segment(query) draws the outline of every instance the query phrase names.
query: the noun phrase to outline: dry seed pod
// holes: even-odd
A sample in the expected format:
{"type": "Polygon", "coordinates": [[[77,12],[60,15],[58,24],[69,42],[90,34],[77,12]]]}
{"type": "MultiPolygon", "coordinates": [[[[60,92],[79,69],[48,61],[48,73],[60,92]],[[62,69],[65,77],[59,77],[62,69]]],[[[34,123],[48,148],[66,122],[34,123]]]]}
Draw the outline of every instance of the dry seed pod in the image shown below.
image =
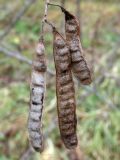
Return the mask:
{"type": "Polygon", "coordinates": [[[43,143],[42,126],[42,116],[43,104],[45,88],[45,75],[46,69],[45,54],[45,50],[43,42],[39,42],[36,49],[36,53],[35,57],[33,61],[32,74],[31,79],[30,92],[31,90],[30,99],[30,108],[28,122],[28,128],[30,141],[32,145],[32,146],[36,151],[41,152],[43,151],[43,143]]]}
{"type": "Polygon", "coordinates": [[[72,75],[70,67],[71,62],[69,50],[67,46],[66,42],[61,35],[57,32],[55,28],[53,29],[54,39],[54,57],[56,72],[56,85],[57,101],[57,105],[58,115],[59,125],[61,137],[67,149],[74,149],[77,145],[78,142],[76,132],[76,127],[77,123],[76,116],[76,111],[75,94],[74,85],[72,77],[72,75]]]}
{"type": "Polygon", "coordinates": [[[66,39],[70,48],[71,57],[72,63],[72,69],[75,76],[79,79],[82,84],[87,85],[91,83],[92,81],[90,68],[89,68],[87,63],[83,55],[82,47],[80,41],[80,27],[79,23],[74,15],[73,15],[69,12],[63,8],[61,6],[61,8],[65,15],[65,21],[66,39]]]}

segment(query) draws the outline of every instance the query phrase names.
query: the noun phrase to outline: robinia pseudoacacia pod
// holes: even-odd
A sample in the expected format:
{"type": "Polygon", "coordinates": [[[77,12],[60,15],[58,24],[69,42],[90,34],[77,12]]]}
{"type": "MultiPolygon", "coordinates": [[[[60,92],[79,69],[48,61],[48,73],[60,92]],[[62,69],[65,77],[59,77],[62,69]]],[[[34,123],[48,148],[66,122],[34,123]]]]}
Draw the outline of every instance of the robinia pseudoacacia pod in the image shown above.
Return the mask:
{"type": "Polygon", "coordinates": [[[75,96],[74,83],[72,78],[71,67],[70,69],[71,61],[70,56],[69,49],[64,38],[58,32],[54,27],[53,30],[54,40],[53,45],[54,57],[56,72],[56,87],[57,101],[57,105],[58,115],[59,125],[61,137],[67,149],[72,149],[76,147],[78,142],[76,132],[77,119],[76,118],[76,107],[75,96]]]}
{"type": "Polygon", "coordinates": [[[35,150],[39,152],[42,152],[44,147],[43,143],[42,126],[42,115],[43,105],[45,89],[45,77],[46,67],[45,54],[45,50],[44,46],[43,41],[40,41],[37,46],[36,49],[36,54],[33,61],[32,72],[31,78],[30,93],[30,109],[29,113],[28,124],[29,138],[32,145],[35,150]]]}
{"type": "Polygon", "coordinates": [[[62,6],[61,8],[65,15],[65,27],[66,37],[66,41],[67,41],[70,48],[71,57],[72,65],[72,69],[75,76],[79,79],[82,84],[87,85],[91,83],[92,81],[91,72],[89,67],[83,55],[82,44],[81,46],[80,37],[80,26],[78,21],[77,18],[65,9],[62,6]]]}

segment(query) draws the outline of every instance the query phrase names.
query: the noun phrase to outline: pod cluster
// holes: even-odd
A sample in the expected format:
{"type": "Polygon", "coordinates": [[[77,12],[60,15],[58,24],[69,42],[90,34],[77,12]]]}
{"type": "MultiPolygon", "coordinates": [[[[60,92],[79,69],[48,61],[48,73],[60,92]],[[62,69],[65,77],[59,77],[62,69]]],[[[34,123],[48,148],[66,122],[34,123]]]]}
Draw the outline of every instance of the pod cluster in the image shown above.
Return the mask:
{"type": "MultiPolygon", "coordinates": [[[[62,7],[60,7],[64,13],[65,17],[65,28],[66,38],[63,37],[56,29],[53,25],[51,25],[53,30],[53,50],[54,60],[56,72],[56,87],[57,107],[58,119],[61,138],[64,144],[67,149],[75,149],[78,144],[78,140],[76,132],[77,125],[76,108],[75,91],[73,77],[72,72],[83,85],[89,85],[92,81],[91,72],[83,54],[82,46],[80,40],[80,26],[78,21],[76,17],[62,7]]],[[[29,139],[34,149],[39,152],[42,152],[44,147],[43,137],[42,130],[42,114],[44,103],[44,99],[46,80],[45,76],[46,72],[45,48],[44,45],[43,40],[40,40],[36,48],[36,54],[33,60],[31,80],[30,89],[30,106],[28,122],[29,139]]]]}
{"type": "Polygon", "coordinates": [[[29,112],[28,125],[29,135],[30,141],[33,147],[36,151],[41,152],[43,151],[43,143],[42,126],[42,116],[43,104],[45,89],[45,76],[46,68],[45,55],[45,51],[44,44],[41,42],[39,42],[36,48],[36,54],[33,61],[32,73],[31,77],[30,94],[30,108],[29,112]]]}

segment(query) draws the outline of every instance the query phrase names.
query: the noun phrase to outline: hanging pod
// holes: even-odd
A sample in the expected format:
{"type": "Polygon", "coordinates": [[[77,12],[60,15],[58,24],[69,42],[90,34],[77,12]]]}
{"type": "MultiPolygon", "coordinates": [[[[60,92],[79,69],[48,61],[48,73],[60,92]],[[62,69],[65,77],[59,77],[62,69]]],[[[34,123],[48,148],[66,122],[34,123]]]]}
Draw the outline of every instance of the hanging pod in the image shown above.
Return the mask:
{"type": "Polygon", "coordinates": [[[80,26],[78,21],[77,18],[65,9],[62,6],[61,9],[65,15],[65,28],[66,36],[66,40],[70,48],[71,59],[72,63],[72,70],[74,74],[80,81],[83,85],[87,85],[91,83],[92,82],[91,73],[87,63],[83,55],[83,52],[80,40],[80,26]]]}
{"type": "Polygon", "coordinates": [[[36,48],[36,54],[33,61],[32,70],[31,80],[30,89],[30,106],[29,113],[28,124],[29,138],[33,148],[37,151],[40,152],[42,152],[44,147],[43,143],[42,126],[42,113],[44,102],[45,85],[46,81],[45,83],[46,64],[45,57],[45,50],[44,46],[43,41],[39,41],[39,42],[36,48]]]}
{"type": "Polygon", "coordinates": [[[53,32],[54,40],[53,45],[54,57],[56,72],[56,85],[57,103],[58,116],[60,132],[63,142],[68,149],[74,149],[77,145],[78,142],[76,132],[77,119],[76,118],[76,107],[75,96],[74,83],[72,78],[71,67],[70,69],[71,61],[68,45],[67,47],[67,45],[65,40],[55,28],[53,28],[53,32]]]}

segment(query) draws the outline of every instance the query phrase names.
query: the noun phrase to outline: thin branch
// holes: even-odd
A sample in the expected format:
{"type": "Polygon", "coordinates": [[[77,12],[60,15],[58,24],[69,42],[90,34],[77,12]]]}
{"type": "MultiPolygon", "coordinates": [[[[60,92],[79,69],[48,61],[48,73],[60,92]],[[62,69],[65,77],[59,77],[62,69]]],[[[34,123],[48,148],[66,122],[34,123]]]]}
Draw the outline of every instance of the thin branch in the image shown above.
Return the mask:
{"type": "Polygon", "coordinates": [[[80,22],[80,0],[76,0],[76,15],[80,22]]]}
{"type": "MultiPolygon", "coordinates": [[[[64,33],[64,21],[62,17],[61,22],[61,28],[60,26],[62,33],[64,33]]],[[[64,9],[65,8],[65,4],[66,0],[61,0],[61,5],[64,9]]]]}
{"type": "Polygon", "coordinates": [[[51,3],[48,3],[48,5],[50,5],[58,7],[62,9],[64,8],[60,5],[51,3]]]}
{"type": "Polygon", "coordinates": [[[0,52],[1,52],[10,57],[13,57],[19,60],[20,61],[27,63],[31,65],[32,63],[32,61],[21,55],[19,52],[15,51],[9,51],[7,48],[0,46],[0,52]]]}
{"type": "Polygon", "coordinates": [[[44,38],[44,25],[47,18],[48,12],[48,4],[50,1],[51,0],[46,0],[45,3],[45,8],[44,15],[42,21],[41,33],[40,40],[42,40],[43,42],[44,38]]]}
{"type": "Polygon", "coordinates": [[[13,17],[12,21],[10,23],[7,28],[6,27],[4,31],[0,36],[0,41],[4,39],[6,35],[7,36],[10,32],[11,30],[14,26],[26,12],[29,8],[31,5],[31,4],[35,2],[35,0],[26,0],[24,5],[23,6],[18,12],[15,16],[16,17],[13,17]]]}
{"type": "Polygon", "coordinates": [[[81,11],[80,4],[81,0],[76,0],[76,17],[78,18],[80,26],[80,37],[82,41],[82,32],[81,19],[81,11]]]}
{"type": "Polygon", "coordinates": [[[46,23],[52,27],[52,29],[56,29],[56,27],[50,22],[46,19],[45,22],[46,23]]]}
{"type": "MultiPolygon", "coordinates": [[[[0,52],[1,52],[10,57],[13,57],[17,59],[22,62],[24,62],[30,65],[32,64],[32,61],[26,57],[22,55],[20,55],[22,54],[17,51],[11,51],[6,48],[2,46],[0,46],[0,52]]],[[[47,69],[48,74],[51,74],[49,75],[53,76],[56,74],[54,72],[49,69],[47,69]]]]}
{"type": "MultiPolygon", "coordinates": [[[[93,86],[93,88],[88,87],[84,86],[82,88],[88,92],[90,93],[90,92],[98,97],[100,101],[106,103],[104,104],[108,104],[106,105],[111,109],[116,109],[117,107],[116,106],[110,99],[107,95],[107,94],[103,96],[104,95],[99,94],[99,93],[98,89],[93,86]]],[[[96,82],[97,87],[98,86],[99,82],[98,84],[96,82]]]]}
{"type": "Polygon", "coordinates": [[[23,152],[23,154],[20,158],[20,160],[29,160],[34,154],[35,153],[32,147],[30,145],[27,150],[26,150],[24,154],[23,152]]]}

